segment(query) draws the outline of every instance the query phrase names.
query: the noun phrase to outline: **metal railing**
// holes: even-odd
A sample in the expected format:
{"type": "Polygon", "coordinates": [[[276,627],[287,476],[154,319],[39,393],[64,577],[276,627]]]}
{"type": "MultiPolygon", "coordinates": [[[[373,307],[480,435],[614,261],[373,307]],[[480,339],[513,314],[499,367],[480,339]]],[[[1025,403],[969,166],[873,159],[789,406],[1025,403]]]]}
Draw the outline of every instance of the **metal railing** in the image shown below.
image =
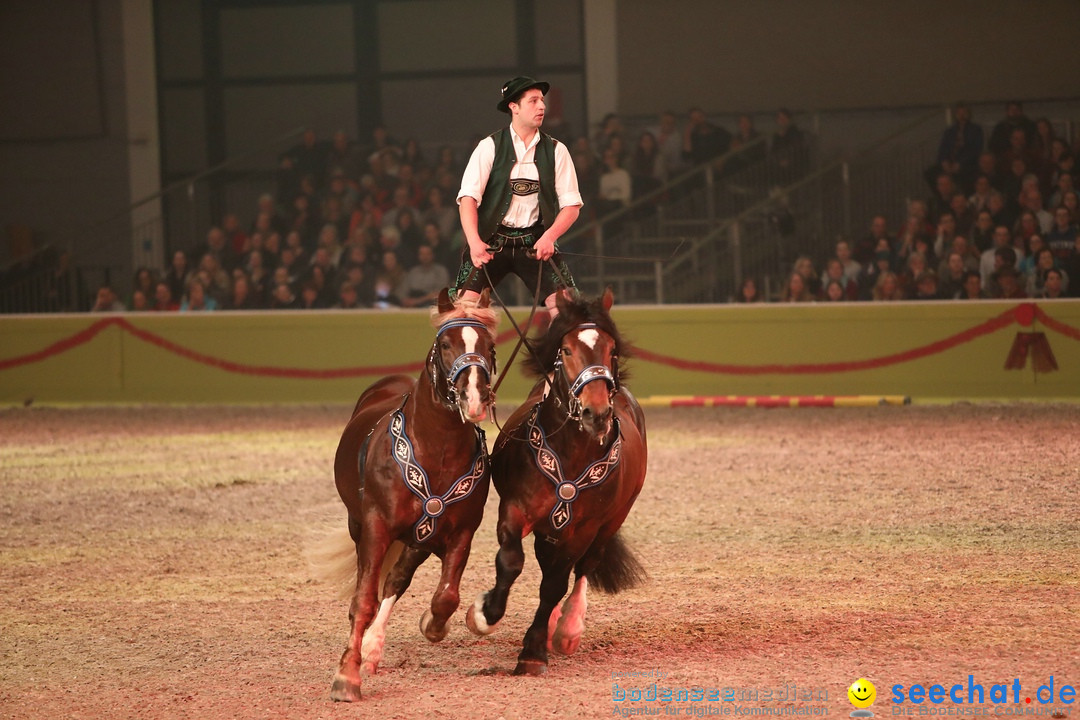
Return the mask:
{"type": "Polygon", "coordinates": [[[588,292],[598,292],[610,284],[625,302],[723,302],[732,300],[744,276],[755,276],[767,287],[778,286],[798,255],[807,255],[820,262],[831,255],[838,237],[850,238],[876,214],[892,212],[910,198],[929,194],[922,175],[937,144],[927,142],[925,131],[915,142],[910,139],[942,114],[935,110],[872,142],[850,157],[823,161],[811,137],[801,167],[779,166],[769,154],[755,162],[740,162],[761,146],[749,145],[686,172],[624,208],[596,219],[571,233],[559,244],[570,249],[575,239],[592,249],[573,260],[578,284],[588,292]]]}

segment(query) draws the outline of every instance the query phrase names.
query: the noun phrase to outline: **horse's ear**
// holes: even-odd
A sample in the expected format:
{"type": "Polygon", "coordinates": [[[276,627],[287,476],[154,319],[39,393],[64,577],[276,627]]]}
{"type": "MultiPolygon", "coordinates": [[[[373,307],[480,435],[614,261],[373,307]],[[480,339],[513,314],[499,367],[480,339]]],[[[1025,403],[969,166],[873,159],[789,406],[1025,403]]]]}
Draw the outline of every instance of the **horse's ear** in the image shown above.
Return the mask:
{"type": "Polygon", "coordinates": [[[478,308],[486,308],[490,307],[491,303],[491,292],[490,288],[484,288],[480,296],[478,303],[478,308]]]}
{"type": "Polygon", "coordinates": [[[572,290],[568,288],[560,288],[556,294],[556,306],[559,311],[559,313],[565,317],[570,313],[570,309],[575,298],[572,290]]]}
{"type": "Polygon", "coordinates": [[[603,308],[605,312],[609,312],[614,303],[614,296],[612,288],[609,285],[605,290],[601,299],[603,308]]]}
{"type": "Polygon", "coordinates": [[[450,297],[448,288],[444,288],[439,292],[438,303],[438,309],[439,313],[446,313],[454,309],[454,304],[450,297]]]}

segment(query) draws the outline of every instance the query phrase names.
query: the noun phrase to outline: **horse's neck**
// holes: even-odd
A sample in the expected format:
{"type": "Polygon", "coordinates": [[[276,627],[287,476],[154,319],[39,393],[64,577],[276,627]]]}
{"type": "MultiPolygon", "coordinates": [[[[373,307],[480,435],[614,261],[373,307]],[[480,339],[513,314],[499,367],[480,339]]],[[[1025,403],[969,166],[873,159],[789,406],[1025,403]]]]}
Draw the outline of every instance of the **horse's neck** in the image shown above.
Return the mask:
{"type": "Polygon", "coordinates": [[[594,459],[611,443],[614,436],[614,430],[610,431],[602,440],[597,440],[581,427],[580,422],[569,417],[566,398],[552,397],[550,393],[540,404],[535,419],[531,421],[543,428],[548,445],[559,455],[569,457],[578,452],[586,459],[594,459]]]}
{"type": "Polygon", "coordinates": [[[426,365],[417,381],[415,390],[406,402],[404,409],[406,418],[416,423],[423,422],[425,430],[436,430],[447,433],[472,431],[468,423],[464,422],[458,412],[447,408],[433,384],[429,366],[426,365]]]}

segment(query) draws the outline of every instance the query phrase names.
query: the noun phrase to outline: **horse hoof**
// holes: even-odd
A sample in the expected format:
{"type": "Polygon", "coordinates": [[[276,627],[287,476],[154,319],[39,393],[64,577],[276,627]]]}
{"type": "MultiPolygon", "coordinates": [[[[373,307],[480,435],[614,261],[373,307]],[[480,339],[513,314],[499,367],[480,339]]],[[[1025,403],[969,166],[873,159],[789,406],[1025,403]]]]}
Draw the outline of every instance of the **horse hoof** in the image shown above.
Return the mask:
{"type": "Polygon", "coordinates": [[[537,677],[545,675],[548,669],[547,663],[539,660],[520,660],[514,670],[513,675],[518,676],[525,675],[537,677]]]}
{"type": "Polygon", "coordinates": [[[420,620],[420,629],[425,638],[431,642],[436,643],[442,641],[448,634],[448,627],[444,624],[440,632],[435,632],[431,630],[432,614],[430,610],[426,610],[423,614],[420,620]]]}
{"type": "Polygon", "coordinates": [[[556,633],[551,644],[553,649],[557,652],[563,655],[570,655],[576,652],[580,645],[581,639],[580,635],[575,637],[563,635],[556,633]]]}
{"type": "Polygon", "coordinates": [[[362,696],[360,683],[350,681],[340,676],[336,676],[333,682],[331,693],[331,699],[336,702],[356,702],[360,701],[362,696]]]}
{"type": "Polygon", "coordinates": [[[474,634],[480,636],[485,636],[490,634],[495,630],[496,624],[489,625],[487,622],[483,612],[484,601],[487,594],[483,592],[466,613],[466,624],[469,630],[474,634]]]}

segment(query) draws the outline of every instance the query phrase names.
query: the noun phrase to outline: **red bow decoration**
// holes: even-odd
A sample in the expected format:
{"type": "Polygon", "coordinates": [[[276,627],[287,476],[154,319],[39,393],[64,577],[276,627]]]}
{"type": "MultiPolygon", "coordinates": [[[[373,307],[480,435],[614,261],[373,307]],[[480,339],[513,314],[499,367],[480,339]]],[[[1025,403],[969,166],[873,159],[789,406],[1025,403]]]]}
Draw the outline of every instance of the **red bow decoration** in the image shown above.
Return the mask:
{"type": "Polygon", "coordinates": [[[1021,370],[1025,368],[1029,350],[1031,351],[1033,370],[1037,373],[1045,373],[1058,370],[1058,366],[1048,341],[1043,332],[1018,332],[1005,362],[1005,369],[1012,369],[1021,370]]]}

